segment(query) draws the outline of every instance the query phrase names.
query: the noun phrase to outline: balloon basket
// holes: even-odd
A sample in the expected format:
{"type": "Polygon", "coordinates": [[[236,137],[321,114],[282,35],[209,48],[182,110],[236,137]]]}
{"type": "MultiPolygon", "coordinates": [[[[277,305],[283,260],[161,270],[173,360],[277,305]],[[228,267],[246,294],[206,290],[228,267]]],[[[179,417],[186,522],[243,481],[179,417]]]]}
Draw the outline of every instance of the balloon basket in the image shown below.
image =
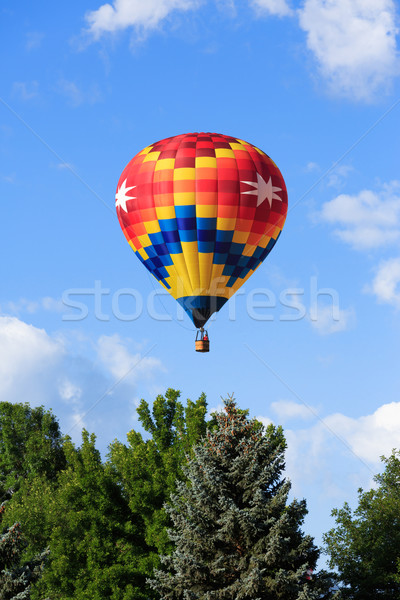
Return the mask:
{"type": "Polygon", "coordinates": [[[209,340],[207,332],[202,327],[201,329],[197,331],[196,335],[195,346],[195,351],[198,352],[209,352],[210,343],[209,340]]]}

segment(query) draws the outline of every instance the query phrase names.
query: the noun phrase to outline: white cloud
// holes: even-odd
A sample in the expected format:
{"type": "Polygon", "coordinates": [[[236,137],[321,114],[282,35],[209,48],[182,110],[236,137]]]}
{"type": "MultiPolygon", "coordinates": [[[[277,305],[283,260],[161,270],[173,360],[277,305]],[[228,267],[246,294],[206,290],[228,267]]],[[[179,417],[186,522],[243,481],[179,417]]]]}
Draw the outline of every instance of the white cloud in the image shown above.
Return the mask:
{"type": "Polygon", "coordinates": [[[321,169],[318,163],[310,161],[310,162],[307,163],[305,170],[307,172],[311,172],[320,171],[321,169]]]}
{"type": "MultiPolygon", "coordinates": [[[[46,373],[53,370],[63,359],[64,351],[60,342],[52,338],[42,329],[38,329],[13,317],[0,317],[0,398],[5,401],[29,401],[33,396],[37,403],[42,395],[46,397],[49,393],[45,388],[47,381],[46,373]]],[[[55,386],[51,385],[50,395],[54,390],[55,386]]]]}
{"type": "Polygon", "coordinates": [[[251,0],[251,4],[260,14],[265,13],[281,17],[286,16],[292,15],[293,11],[286,0],[251,0]]]}
{"type": "Polygon", "coordinates": [[[149,30],[154,29],[174,11],[186,11],[197,7],[200,3],[196,0],[114,0],[113,4],[104,4],[96,10],[87,13],[86,18],[89,28],[89,32],[95,39],[99,39],[104,33],[111,33],[131,27],[141,28],[144,30],[149,30]]]}
{"type": "Polygon", "coordinates": [[[26,48],[29,52],[30,51],[39,47],[40,47],[41,44],[44,37],[44,34],[40,32],[34,31],[32,32],[28,32],[26,35],[26,48]]]}
{"type": "Polygon", "coordinates": [[[309,419],[315,417],[316,410],[312,407],[308,408],[306,405],[302,404],[292,401],[284,400],[271,403],[271,408],[276,415],[279,420],[282,421],[299,418],[300,419],[309,419]]]}
{"type": "MultiPolygon", "coordinates": [[[[258,16],[297,16],[300,28],[306,32],[308,48],[315,57],[320,72],[327,81],[334,93],[347,96],[357,100],[369,100],[378,92],[388,87],[394,77],[400,74],[400,63],[396,43],[397,25],[396,6],[394,0],[305,0],[300,9],[293,10],[288,0],[248,0],[258,16]]],[[[204,4],[204,0],[113,0],[86,14],[87,31],[91,38],[96,40],[107,33],[113,33],[134,27],[137,31],[147,32],[156,29],[174,12],[194,10],[204,4]]],[[[230,7],[230,14],[236,14],[234,0],[216,0],[217,6],[230,7]]]]}
{"type": "Polygon", "coordinates": [[[25,298],[21,298],[16,301],[9,301],[1,305],[0,312],[8,314],[19,315],[25,313],[34,314],[42,310],[61,313],[61,312],[65,311],[65,306],[61,299],[55,299],[51,297],[45,297],[38,300],[30,300],[25,298]]]}
{"type": "Polygon", "coordinates": [[[324,204],[318,216],[323,221],[338,226],[334,231],[335,235],[358,250],[366,250],[391,244],[400,240],[400,197],[396,192],[399,187],[399,182],[394,182],[385,186],[378,192],[363,190],[355,195],[342,194],[324,204]]]}
{"type": "Polygon", "coordinates": [[[98,360],[88,357],[93,351],[91,339],[79,344],[78,352],[62,338],[30,325],[15,317],[0,316],[0,401],[14,402],[28,402],[33,406],[43,405],[47,408],[51,408],[60,422],[63,433],[71,432],[75,441],[80,442],[80,431],[84,425],[92,430],[101,432],[104,445],[102,449],[116,437],[124,439],[126,432],[133,426],[134,416],[131,401],[144,381],[154,380],[163,367],[157,358],[129,352],[129,341],[113,336],[103,336],[93,345],[98,360]],[[114,384],[127,373],[129,375],[118,384],[114,384]],[[112,398],[108,392],[112,389],[112,398]]]}
{"type": "Polygon", "coordinates": [[[347,178],[349,174],[353,171],[353,167],[349,165],[338,165],[329,173],[327,185],[331,187],[340,187],[347,178]]]}
{"type": "Polygon", "coordinates": [[[74,82],[63,79],[60,79],[57,83],[57,91],[66,97],[73,106],[79,106],[83,101],[83,93],[74,82]]]}
{"type": "Polygon", "coordinates": [[[364,290],[375,295],[379,302],[389,304],[400,310],[400,257],[398,258],[392,258],[382,262],[379,266],[371,285],[367,286],[364,290]]]}
{"type": "Polygon", "coordinates": [[[389,455],[393,448],[399,448],[400,412],[400,402],[394,402],[380,406],[372,415],[362,416],[357,419],[351,418],[341,414],[335,414],[328,417],[325,421],[329,426],[333,430],[346,440],[354,453],[358,457],[373,464],[378,464],[381,455],[389,455]]]}
{"type": "Polygon", "coordinates": [[[39,84],[37,81],[33,81],[29,82],[13,82],[13,94],[20,97],[24,101],[30,100],[38,96],[39,84]]]}
{"type": "Polygon", "coordinates": [[[93,104],[97,102],[101,99],[101,94],[97,86],[98,85],[92,85],[88,88],[84,90],[79,87],[75,82],[61,78],[58,81],[55,90],[66,98],[71,106],[76,107],[84,103],[93,104]]]}
{"type": "Polygon", "coordinates": [[[41,299],[41,306],[44,310],[56,312],[62,312],[65,310],[65,306],[61,299],[55,299],[51,297],[45,297],[41,299]]]}
{"type": "Polygon", "coordinates": [[[332,90],[336,93],[346,95],[359,100],[369,99],[378,90],[384,88],[399,71],[399,62],[395,37],[397,33],[396,20],[396,7],[393,0],[305,0],[304,5],[298,12],[300,27],[307,33],[307,46],[313,52],[323,75],[328,81],[332,90]]]}
{"type": "Polygon", "coordinates": [[[333,502],[337,505],[355,495],[358,487],[369,487],[372,482],[372,476],[381,470],[380,459],[382,455],[389,456],[394,448],[399,448],[400,412],[400,402],[392,402],[381,406],[372,413],[355,418],[350,417],[342,413],[333,413],[315,422],[312,426],[301,429],[285,429],[284,433],[288,444],[286,455],[286,474],[292,482],[294,493],[298,496],[310,494],[310,490],[315,485],[315,496],[320,499],[329,506],[333,502]]]}
{"type": "Polygon", "coordinates": [[[138,352],[132,355],[128,348],[129,340],[123,340],[119,335],[115,334],[110,336],[101,336],[98,341],[97,346],[98,355],[103,364],[112,374],[116,379],[127,378],[126,380],[137,379],[138,375],[145,376],[152,376],[154,370],[161,367],[159,360],[152,357],[144,357],[138,352]]]}
{"type": "Polygon", "coordinates": [[[16,180],[16,173],[14,172],[8,175],[0,174],[0,179],[5,182],[12,184],[14,184],[16,180]]]}
{"type": "Polygon", "coordinates": [[[57,169],[64,170],[64,169],[71,170],[75,169],[74,165],[71,163],[65,162],[61,162],[63,163],[58,163],[56,166],[57,169]]]}
{"type": "Polygon", "coordinates": [[[64,400],[69,401],[73,401],[77,402],[81,398],[82,394],[82,389],[66,378],[66,379],[60,382],[59,389],[60,397],[64,400]]]}
{"type": "Polygon", "coordinates": [[[327,335],[347,330],[354,324],[355,318],[355,311],[351,308],[345,309],[341,309],[337,306],[333,305],[327,305],[323,306],[317,306],[313,312],[312,319],[310,316],[310,322],[313,328],[321,335],[327,335]]]}

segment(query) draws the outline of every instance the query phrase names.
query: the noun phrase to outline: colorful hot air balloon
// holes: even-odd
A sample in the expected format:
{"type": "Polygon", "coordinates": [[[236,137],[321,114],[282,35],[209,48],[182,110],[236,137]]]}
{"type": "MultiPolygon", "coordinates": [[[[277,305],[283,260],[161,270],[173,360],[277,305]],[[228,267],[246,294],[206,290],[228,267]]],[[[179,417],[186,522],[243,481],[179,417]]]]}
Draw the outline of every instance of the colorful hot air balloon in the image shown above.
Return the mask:
{"type": "Polygon", "coordinates": [[[148,146],[136,155],[124,169],[118,183],[116,197],[116,207],[119,221],[126,238],[141,262],[184,308],[196,327],[202,328],[213,313],[218,311],[259,266],[273,248],[282,230],[287,212],[287,193],[284,180],[277,166],[264,152],[247,142],[228,136],[212,133],[191,133],[171,137],[148,146]]]}

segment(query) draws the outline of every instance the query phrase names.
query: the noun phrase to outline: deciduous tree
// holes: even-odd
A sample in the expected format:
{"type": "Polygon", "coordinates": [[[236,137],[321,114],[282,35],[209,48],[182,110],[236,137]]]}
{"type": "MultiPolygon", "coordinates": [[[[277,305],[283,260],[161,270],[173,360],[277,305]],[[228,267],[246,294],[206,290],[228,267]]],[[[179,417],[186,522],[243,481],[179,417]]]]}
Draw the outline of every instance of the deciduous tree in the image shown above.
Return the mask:
{"type": "Polygon", "coordinates": [[[347,502],[342,508],[333,510],[332,514],[336,520],[336,526],[324,536],[325,548],[330,557],[330,566],[337,568],[343,585],[342,590],[343,597],[353,600],[397,600],[400,595],[400,452],[396,449],[389,458],[382,457],[385,467],[384,472],[374,478],[378,488],[365,491],[358,489],[358,505],[353,512],[347,502]]]}

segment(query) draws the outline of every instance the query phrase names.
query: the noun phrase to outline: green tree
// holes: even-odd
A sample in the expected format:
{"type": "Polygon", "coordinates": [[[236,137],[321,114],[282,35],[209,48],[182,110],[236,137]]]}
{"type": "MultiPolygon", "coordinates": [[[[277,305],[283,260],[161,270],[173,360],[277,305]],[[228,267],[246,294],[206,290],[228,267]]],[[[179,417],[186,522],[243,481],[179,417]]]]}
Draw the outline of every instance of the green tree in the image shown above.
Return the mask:
{"type": "Polygon", "coordinates": [[[192,446],[205,434],[207,426],[205,419],[207,408],[206,398],[203,393],[195,402],[188,399],[185,408],[179,400],[180,392],[169,388],[165,394],[156,397],[151,411],[147,402],[142,399],[137,410],[140,422],[146,432],[151,436],[145,441],[139,432],[132,430],[127,434],[128,446],[116,440],[110,445],[109,462],[115,474],[115,478],[121,485],[135,519],[143,520],[146,541],[153,566],[158,564],[158,554],[171,551],[173,546],[168,538],[166,529],[169,521],[163,505],[175,489],[176,481],[184,478],[182,468],[186,454],[191,452],[192,446]]]}
{"type": "MultiPolygon", "coordinates": [[[[168,389],[165,396],[158,396],[151,409],[143,399],[138,410],[140,419],[150,438],[145,441],[139,433],[133,431],[128,434],[129,446],[116,441],[110,447],[109,459],[104,465],[96,448],[94,438],[84,431],[82,447],[76,449],[68,437],[61,446],[63,454],[63,470],[53,470],[55,477],[49,477],[45,470],[36,469],[34,477],[27,473],[18,479],[18,492],[13,495],[7,515],[9,527],[16,521],[22,522],[27,543],[23,556],[29,558],[49,544],[51,551],[51,559],[43,579],[33,590],[33,597],[42,599],[45,593],[56,599],[107,598],[124,599],[148,597],[145,580],[159,563],[158,550],[169,551],[173,547],[166,534],[168,519],[162,506],[175,486],[175,477],[183,477],[180,466],[193,442],[198,440],[205,432],[206,401],[203,394],[195,403],[188,400],[185,408],[178,400],[180,392],[168,389]]],[[[29,455],[25,447],[24,454],[29,455]]]]}
{"type": "Polygon", "coordinates": [[[147,556],[142,531],[132,518],[129,507],[109,468],[102,463],[100,454],[95,445],[95,436],[83,430],[81,447],[77,449],[67,437],[64,445],[67,467],[59,474],[58,483],[49,502],[46,527],[48,531],[51,559],[42,579],[35,587],[33,598],[42,598],[45,593],[53,599],[72,600],[145,600],[145,576],[147,556]]]}
{"type": "Polygon", "coordinates": [[[248,420],[245,411],[238,409],[233,398],[225,402],[225,413],[216,414],[213,430],[208,432],[206,438],[194,447],[193,455],[184,471],[189,481],[180,481],[167,509],[173,523],[169,535],[175,546],[173,553],[162,557],[163,569],[155,570],[155,577],[148,583],[166,600],[250,600],[255,598],[265,600],[299,600],[331,598],[332,578],[324,572],[308,581],[305,576],[307,569],[314,569],[319,553],[311,537],[305,535],[300,529],[307,511],[305,501],[294,500],[288,505],[290,482],[282,478],[286,443],[281,428],[270,425],[264,433],[257,422],[248,420]]]}
{"type": "MultiPolygon", "coordinates": [[[[25,544],[24,540],[21,534],[21,527],[19,523],[15,523],[6,529],[0,535],[0,600],[28,600],[31,596],[31,585],[40,578],[48,555],[48,549],[35,556],[30,561],[22,562],[21,559],[25,544]]],[[[0,507],[0,523],[1,523],[5,509],[6,502],[3,502],[0,507]]]]}
{"type": "Polygon", "coordinates": [[[57,482],[57,476],[66,465],[66,459],[63,448],[63,441],[58,422],[51,410],[45,410],[43,406],[32,408],[26,403],[13,404],[6,402],[0,402],[0,500],[9,499],[3,518],[3,526],[12,528],[15,522],[23,523],[24,541],[21,557],[22,561],[31,561],[48,546],[50,530],[47,513],[57,482]]]}
{"type": "Polygon", "coordinates": [[[51,411],[46,411],[43,406],[32,408],[27,404],[14,404],[6,402],[0,402],[0,501],[10,498],[12,494],[18,491],[23,481],[37,477],[42,476],[49,480],[55,480],[59,471],[65,466],[65,457],[63,451],[63,441],[58,423],[51,411]]]}
{"type": "Polygon", "coordinates": [[[384,473],[374,477],[377,488],[365,492],[361,489],[358,490],[358,506],[353,512],[346,502],[342,509],[335,509],[331,512],[336,521],[336,527],[332,528],[324,537],[325,549],[329,555],[331,568],[337,568],[342,585],[342,597],[354,600],[367,600],[371,599],[394,600],[400,598],[400,578],[399,574],[400,560],[400,452],[396,449],[389,458],[382,457],[385,467],[384,473]]]}

